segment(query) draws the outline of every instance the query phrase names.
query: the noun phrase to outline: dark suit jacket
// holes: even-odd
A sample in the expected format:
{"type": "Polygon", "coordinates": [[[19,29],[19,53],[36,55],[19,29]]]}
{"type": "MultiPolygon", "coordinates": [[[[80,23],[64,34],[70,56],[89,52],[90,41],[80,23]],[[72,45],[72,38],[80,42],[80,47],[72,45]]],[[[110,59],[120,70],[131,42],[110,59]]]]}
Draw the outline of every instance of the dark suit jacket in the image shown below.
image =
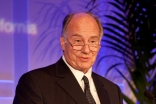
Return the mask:
{"type": "MultiPolygon", "coordinates": [[[[86,99],[84,94],[76,79],[70,70],[61,58],[58,62],[52,65],[46,67],[31,71],[23,75],[20,79],[16,89],[16,92],[13,104],[89,104],[86,99]]],[[[122,104],[122,100],[121,93],[119,87],[108,80],[94,73],[92,73],[93,81],[94,81],[101,104],[122,104]]]]}

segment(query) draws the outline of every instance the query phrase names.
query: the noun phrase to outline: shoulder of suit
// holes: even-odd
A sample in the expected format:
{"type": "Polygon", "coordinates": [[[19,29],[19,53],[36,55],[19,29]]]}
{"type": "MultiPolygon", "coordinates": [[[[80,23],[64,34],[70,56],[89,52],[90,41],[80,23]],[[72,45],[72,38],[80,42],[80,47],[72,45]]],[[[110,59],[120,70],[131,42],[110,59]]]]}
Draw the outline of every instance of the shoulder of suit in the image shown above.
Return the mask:
{"type": "Polygon", "coordinates": [[[28,72],[24,73],[21,77],[31,76],[38,77],[42,77],[44,75],[49,75],[47,74],[52,75],[53,74],[54,75],[55,74],[55,70],[56,64],[52,64],[41,68],[34,69],[28,72]]]}
{"type": "Polygon", "coordinates": [[[118,86],[116,84],[104,77],[100,75],[93,72],[93,75],[97,76],[101,82],[105,85],[107,85],[118,86]]]}

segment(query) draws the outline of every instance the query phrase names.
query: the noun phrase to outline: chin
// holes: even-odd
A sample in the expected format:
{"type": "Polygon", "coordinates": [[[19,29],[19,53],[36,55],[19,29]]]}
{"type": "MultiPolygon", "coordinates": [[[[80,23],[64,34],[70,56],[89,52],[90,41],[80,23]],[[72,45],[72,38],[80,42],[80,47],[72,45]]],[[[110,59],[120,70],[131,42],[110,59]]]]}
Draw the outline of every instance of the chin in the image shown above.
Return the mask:
{"type": "MultiPolygon", "coordinates": [[[[84,66],[79,68],[82,70],[87,70],[91,68],[91,66],[84,66]]],[[[82,66],[82,65],[81,64],[81,66],[82,66]]]]}

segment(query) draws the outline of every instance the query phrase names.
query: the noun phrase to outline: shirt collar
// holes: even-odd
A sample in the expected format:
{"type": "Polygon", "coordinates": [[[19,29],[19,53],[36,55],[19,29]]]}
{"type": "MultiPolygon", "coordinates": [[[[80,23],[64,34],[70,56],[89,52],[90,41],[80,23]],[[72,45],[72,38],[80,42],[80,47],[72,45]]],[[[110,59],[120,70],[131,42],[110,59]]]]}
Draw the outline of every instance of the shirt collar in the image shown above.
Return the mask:
{"type": "Polygon", "coordinates": [[[68,64],[63,54],[62,58],[63,60],[72,72],[79,83],[81,82],[82,78],[84,75],[88,78],[88,79],[90,83],[92,71],[92,66],[88,71],[88,72],[84,74],[83,72],[75,69],[70,65],[68,64]]]}

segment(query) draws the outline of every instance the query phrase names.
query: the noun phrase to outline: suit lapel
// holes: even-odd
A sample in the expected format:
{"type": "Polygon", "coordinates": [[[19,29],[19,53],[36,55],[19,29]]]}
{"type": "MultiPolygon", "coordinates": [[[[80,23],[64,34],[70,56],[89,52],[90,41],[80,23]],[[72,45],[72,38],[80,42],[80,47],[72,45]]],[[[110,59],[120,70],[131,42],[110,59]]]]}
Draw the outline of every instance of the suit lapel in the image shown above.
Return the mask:
{"type": "Polygon", "coordinates": [[[102,83],[96,74],[92,73],[93,80],[98,94],[98,96],[100,100],[101,104],[110,104],[110,99],[108,94],[104,87],[103,83],[102,83]]]}
{"type": "Polygon", "coordinates": [[[88,104],[87,100],[84,93],[83,92],[81,88],[76,79],[70,70],[66,65],[62,59],[63,58],[61,58],[56,65],[57,65],[56,68],[56,75],[57,77],[61,77],[61,79],[57,81],[57,84],[63,89],[64,89],[67,94],[69,94],[69,97],[70,95],[72,99],[78,104],[88,104]]]}

